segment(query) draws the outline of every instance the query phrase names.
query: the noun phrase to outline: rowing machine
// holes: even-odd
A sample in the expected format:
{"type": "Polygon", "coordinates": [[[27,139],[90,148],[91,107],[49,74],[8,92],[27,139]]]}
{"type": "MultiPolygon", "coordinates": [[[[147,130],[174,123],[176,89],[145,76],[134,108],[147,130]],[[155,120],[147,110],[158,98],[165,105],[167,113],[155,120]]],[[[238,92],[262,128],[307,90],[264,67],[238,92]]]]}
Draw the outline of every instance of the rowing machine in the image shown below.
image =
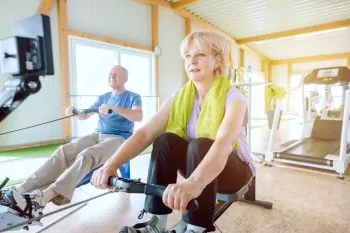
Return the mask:
{"type": "MultiPolygon", "coordinates": [[[[14,211],[11,206],[0,202],[0,232],[4,232],[10,230],[18,230],[22,228],[28,230],[30,225],[44,225],[39,221],[43,218],[56,213],[73,207],[97,198],[112,192],[140,193],[162,197],[166,187],[158,185],[148,184],[141,182],[140,183],[140,179],[129,179],[118,177],[113,177],[113,176],[109,178],[108,184],[112,187],[114,187],[114,190],[88,199],[65,207],[55,211],[36,217],[28,219],[14,211]]],[[[197,200],[191,200],[187,208],[190,211],[194,211],[198,208],[198,204],[197,200]]]]}

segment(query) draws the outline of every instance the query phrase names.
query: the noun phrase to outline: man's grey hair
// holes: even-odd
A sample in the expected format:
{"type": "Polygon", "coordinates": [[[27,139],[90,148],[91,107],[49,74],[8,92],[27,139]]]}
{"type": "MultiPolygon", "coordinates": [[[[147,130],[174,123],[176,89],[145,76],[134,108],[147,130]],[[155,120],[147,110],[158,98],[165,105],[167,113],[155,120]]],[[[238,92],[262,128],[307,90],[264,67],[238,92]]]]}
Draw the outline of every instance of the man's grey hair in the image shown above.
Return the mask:
{"type": "Polygon", "coordinates": [[[128,78],[128,70],[124,67],[120,65],[114,65],[113,68],[121,69],[124,73],[127,78],[128,78]]]}

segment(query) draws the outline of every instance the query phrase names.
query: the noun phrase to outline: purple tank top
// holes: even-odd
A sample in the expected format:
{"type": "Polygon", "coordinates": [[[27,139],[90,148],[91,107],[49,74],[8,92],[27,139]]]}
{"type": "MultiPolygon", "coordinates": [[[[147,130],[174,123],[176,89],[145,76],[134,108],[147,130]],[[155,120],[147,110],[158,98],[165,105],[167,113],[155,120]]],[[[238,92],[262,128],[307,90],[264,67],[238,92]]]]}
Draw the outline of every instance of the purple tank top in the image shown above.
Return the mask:
{"type": "MultiPolygon", "coordinates": [[[[251,156],[249,152],[246,131],[245,133],[245,128],[248,123],[248,110],[247,110],[244,117],[243,126],[240,133],[238,140],[239,144],[239,149],[237,150],[237,154],[240,159],[248,164],[251,170],[254,175],[256,174],[256,168],[254,164],[253,158],[251,156]]],[[[187,124],[187,137],[191,140],[196,139],[196,124],[199,117],[200,109],[196,98],[194,98],[193,110],[190,118],[187,124]]],[[[232,87],[226,96],[225,106],[225,110],[234,100],[241,100],[247,103],[248,107],[247,99],[239,90],[234,87],[232,87]]],[[[176,93],[169,97],[168,102],[170,105],[176,94],[176,93]]]]}
{"type": "MultiPolygon", "coordinates": [[[[245,114],[243,125],[238,140],[239,144],[239,148],[237,151],[237,153],[240,159],[248,163],[251,170],[254,175],[256,173],[256,169],[254,164],[253,159],[250,154],[248,148],[247,136],[244,127],[246,127],[248,123],[248,109],[245,114]]],[[[190,140],[196,138],[196,124],[200,113],[200,109],[197,101],[195,97],[193,107],[192,114],[187,124],[187,135],[190,140]]],[[[247,103],[246,97],[237,89],[234,87],[232,87],[226,96],[225,109],[235,100],[242,100],[247,103]]]]}

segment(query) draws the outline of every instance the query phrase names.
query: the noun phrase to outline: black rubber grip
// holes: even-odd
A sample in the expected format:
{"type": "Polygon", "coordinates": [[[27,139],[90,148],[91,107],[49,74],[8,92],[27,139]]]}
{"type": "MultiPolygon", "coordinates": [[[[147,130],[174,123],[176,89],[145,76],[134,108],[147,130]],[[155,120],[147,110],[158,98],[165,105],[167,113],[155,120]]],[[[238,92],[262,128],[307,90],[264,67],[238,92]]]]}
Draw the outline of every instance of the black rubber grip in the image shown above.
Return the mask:
{"type": "Polygon", "coordinates": [[[6,187],[4,186],[8,183],[9,179],[7,176],[4,181],[0,184],[0,190],[4,187],[6,187]]]}
{"type": "MultiPolygon", "coordinates": [[[[99,113],[99,110],[97,109],[74,109],[73,112],[74,115],[82,114],[95,113],[99,113]]],[[[108,110],[108,114],[110,114],[114,112],[112,111],[114,110],[110,109],[108,110]]]]}
{"type": "MultiPolygon", "coordinates": [[[[110,176],[108,181],[108,185],[114,187],[121,188],[119,189],[124,189],[125,192],[132,193],[143,193],[147,195],[151,195],[156,196],[162,198],[166,187],[160,185],[148,184],[142,183],[138,181],[134,181],[130,179],[122,178],[114,176],[110,176]]],[[[186,209],[192,212],[197,210],[199,205],[197,200],[191,200],[186,209]]]]}
{"type": "MultiPolygon", "coordinates": [[[[159,197],[163,197],[163,193],[164,193],[166,187],[158,185],[148,184],[147,184],[145,188],[145,192],[143,192],[147,195],[153,195],[159,197]]],[[[197,210],[199,205],[197,200],[192,200],[188,203],[187,210],[193,212],[197,210]]]]}

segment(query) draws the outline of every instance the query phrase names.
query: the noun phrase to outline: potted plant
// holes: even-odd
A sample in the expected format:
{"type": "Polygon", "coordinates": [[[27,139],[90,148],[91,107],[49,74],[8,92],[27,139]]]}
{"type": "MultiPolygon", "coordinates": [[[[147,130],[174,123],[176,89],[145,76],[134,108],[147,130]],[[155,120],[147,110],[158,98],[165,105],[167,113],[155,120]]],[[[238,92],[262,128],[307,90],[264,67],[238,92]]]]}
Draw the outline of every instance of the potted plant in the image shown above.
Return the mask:
{"type": "MultiPolygon", "coordinates": [[[[285,89],[278,85],[272,84],[267,86],[266,95],[266,110],[268,121],[268,125],[270,130],[272,127],[273,120],[277,102],[278,100],[282,100],[285,97],[286,93],[285,89]]],[[[280,123],[282,113],[280,116],[280,118],[278,124],[278,128],[280,123]]]]}

